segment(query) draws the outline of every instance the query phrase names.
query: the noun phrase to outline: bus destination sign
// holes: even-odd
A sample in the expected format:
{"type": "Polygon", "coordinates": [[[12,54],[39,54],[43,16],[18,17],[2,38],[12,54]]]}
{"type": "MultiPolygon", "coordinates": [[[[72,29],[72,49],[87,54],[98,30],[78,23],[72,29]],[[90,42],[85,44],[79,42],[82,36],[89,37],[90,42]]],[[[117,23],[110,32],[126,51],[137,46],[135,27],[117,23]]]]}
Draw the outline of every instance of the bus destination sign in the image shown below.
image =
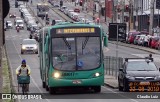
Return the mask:
{"type": "Polygon", "coordinates": [[[85,33],[83,34],[88,33],[95,33],[95,28],[65,28],[63,29],[56,29],[56,34],[74,34],[85,33]]]}

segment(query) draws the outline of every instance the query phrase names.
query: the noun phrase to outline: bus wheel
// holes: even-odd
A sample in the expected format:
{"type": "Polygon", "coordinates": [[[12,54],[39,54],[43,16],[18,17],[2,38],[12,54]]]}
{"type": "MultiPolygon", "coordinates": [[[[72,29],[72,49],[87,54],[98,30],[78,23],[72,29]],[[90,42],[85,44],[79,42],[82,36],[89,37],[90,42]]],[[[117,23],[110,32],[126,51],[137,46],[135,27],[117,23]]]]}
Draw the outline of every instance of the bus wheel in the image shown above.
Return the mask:
{"type": "Polygon", "coordinates": [[[51,94],[55,94],[56,93],[56,89],[52,87],[49,87],[49,93],[51,94]]]}
{"type": "Polygon", "coordinates": [[[42,82],[42,83],[43,88],[47,87],[46,86],[45,82],[42,82]]]}
{"type": "Polygon", "coordinates": [[[95,92],[98,93],[101,91],[101,86],[95,86],[94,89],[95,92]]]}
{"type": "Polygon", "coordinates": [[[49,88],[47,84],[46,83],[45,89],[46,87],[46,91],[49,91],[49,88]]]}

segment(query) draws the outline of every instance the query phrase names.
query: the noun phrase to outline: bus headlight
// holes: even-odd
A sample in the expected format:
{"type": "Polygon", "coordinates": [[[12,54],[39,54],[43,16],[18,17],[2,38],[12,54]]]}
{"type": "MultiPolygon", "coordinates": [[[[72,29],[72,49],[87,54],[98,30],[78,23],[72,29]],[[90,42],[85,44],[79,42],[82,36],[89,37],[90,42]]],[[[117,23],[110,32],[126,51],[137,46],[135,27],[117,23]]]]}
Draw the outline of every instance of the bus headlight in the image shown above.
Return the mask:
{"type": "Polygon", "coordinates": [[[53,74],[54,79],[55,78],[59,78],[60,77],[60,73],[56,72],[54,73],[53,74]]]}
{"type": "Polygon", "coordinates": [[[100,75],[101,74],[97,72],[93,75],[96,77],[99,77],[100,75]]]}

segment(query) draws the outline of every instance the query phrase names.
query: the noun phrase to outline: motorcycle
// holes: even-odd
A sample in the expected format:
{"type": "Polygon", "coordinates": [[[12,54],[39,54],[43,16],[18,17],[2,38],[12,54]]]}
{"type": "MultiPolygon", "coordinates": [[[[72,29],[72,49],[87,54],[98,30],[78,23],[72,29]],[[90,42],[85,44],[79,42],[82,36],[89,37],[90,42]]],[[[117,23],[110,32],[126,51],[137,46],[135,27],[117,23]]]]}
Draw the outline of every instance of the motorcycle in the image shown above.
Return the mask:
{"type": "Polygon", "coordinates": [[[20,27],[16,27],[17,32],[21,31],[20,30],[20,27]]]}

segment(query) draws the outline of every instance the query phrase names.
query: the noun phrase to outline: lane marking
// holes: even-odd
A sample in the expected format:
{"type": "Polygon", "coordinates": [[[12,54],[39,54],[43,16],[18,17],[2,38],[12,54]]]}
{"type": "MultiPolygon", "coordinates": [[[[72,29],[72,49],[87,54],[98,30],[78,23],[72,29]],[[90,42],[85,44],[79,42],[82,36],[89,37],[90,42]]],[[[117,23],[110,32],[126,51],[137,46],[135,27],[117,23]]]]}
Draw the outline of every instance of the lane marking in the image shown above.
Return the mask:
{"type": "Polygon", "coordinates": [[[126,96],[122,95],[121,94],[121,93],[115,91],[104,86],[101,86],[107,90],[111,91],[111,92],[123,97],[135,102],[140,102],[134,99],[132,99],[126,96]]]}

